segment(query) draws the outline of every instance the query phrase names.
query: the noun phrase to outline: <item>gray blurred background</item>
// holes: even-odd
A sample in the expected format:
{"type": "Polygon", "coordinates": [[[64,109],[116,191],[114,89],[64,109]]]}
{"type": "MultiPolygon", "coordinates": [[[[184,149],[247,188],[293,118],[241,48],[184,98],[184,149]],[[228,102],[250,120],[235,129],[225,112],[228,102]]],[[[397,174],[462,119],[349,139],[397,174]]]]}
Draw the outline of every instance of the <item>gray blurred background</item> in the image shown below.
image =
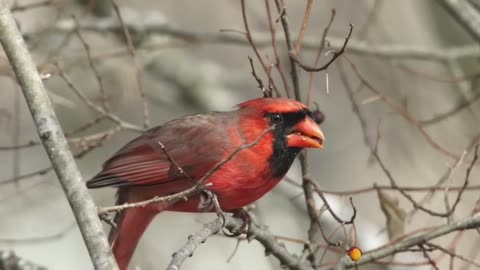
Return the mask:
{"type": "MultiPolygon", "coordinates": [[[[477,75],[458,80],[451,79],[480,72],[478,44],[437,1],[429,0],[326,0],[315,2],[305,39],[300,58],[311,65],[332,9],[337,15],[327,38],[336,47],[347,35],[349,22],[355,25],[351,43],[364,44],[367,50],[347,50],[346,55],[373,86],[401,106],[417,120],[426,120],[451,110],[479,95],[477,75]],[[439,57],[394,53],[411,48],[414,52],[438,53],[439,57]],[[448,57],[453,50],[468,51],[460,57],[448,57]]],[[[86,29],[80,31],[94,56],[101,56],[94,64],[100,76],[111,111],[126,121],[142,126],[143,108],[138,92],[138,69],[146,95],[152,126],[179,116],[212,110],[229,110],[242,101],[261,96],[250,70],[248,56],[255,56],[248,45],[217,42],[196,42],[162,29],[155,32],[131,32],[137,49],[135,63],[127,52],[121,29],[101,31],[86,29]]],[[[309,152],[311,173],[323,189],[330,191],[346,191],[389,183],[371,155],[338,69],[340,63],[345,75],[366,120],[366,135],[374,143],[379,119],[383,119],[381,129],[380,155],[401,186],[433,186],[456,160],[432,147],[418,129],[366,88],[358,89],[359,81],[345,60],[340,59],[328,69],[329,93],[326,93],[325,73],[316,73],[313,98],[327,117],[322,127],[326,137],[325,150],[309,152]]],[[[8,250],[49,269],[92,269],[91,264],[69,206],[53,172],[34,173],[49,167],[49,161],[40,145],[13,150],[0,149],[0,250],[8,250]]],[[[116,22],[117,18],[107,1],[99,1],[90,8],[87,0],[77,1],[58,0],[47,6],[15,11],[16,19],[30,46],[41,72],[53,75],[45,82],[65,132],[71,131],[95,119],[97,113],[86,106],[56,73],[54,63],[58,62],[77,88],[98,104],[100,99],[98,81],[88,63],[82,43],[71,31],[73,13],[81,24],[102,26],[101,22],[116,22]]],[[[205,0],[201,1],[169,0],[158,1],[146,0],[134,1],[118,0],[125,21],[138,23],[138,30],[155,24],[203,36],[225,29],[244,30],[239,1],[205,0]]],[[[155,220],[141,240],[130,269],[164,269],[174,251],[181,247],[188,235],[216,217],[212,214],[161,213],[155,220]]],[[[259,223],[267,225],[274,234],[307,241],[309,223],[301,188],[285,181],[257,203],[254,211],[259,223]]],[[[265,256],[263,247],[256,242],[242,241],[235,252],[236,239],[215,236],[202,245],[184,265],[182,269],[279,269],[279,262],[271,256],[265,256]]],[[[13,80],[6,60],[0,57],[0,147],[15,146],[38,140],[32,121],[18,87],[13,80]]],[[[478,103],[473,103],[446,119],[422,127],[441,148],[459,156],[480,132],[478,103]]],[[[388,242],[386,215],[382,212],[376,191],[352,195],[357,211],[356,228],[359,246],[366,251],[388,242]]],[[[99,147],[77,160],[85,179],[95,175],[106,158],[136,134],[123,130],[116,133],[99,147]]],[[[251,31],[269,36],[264,2],[249,0],[246,5],[251,31]]],[[[459,254],[475,260],[480,244],[477,233],[464,233],[454,245],[459,254]]],[[[447,221],[418,211],[405,221],[404,233],[432,225],[443,224],[447,221]]],[[[287,14],[295,39],[305,11],[306,1],[287,1],[287,14]]],[[[478,198],[478,191],[466,191],[453,218],[469,216],[478,198]]],[[[347,196],[327,195],[337,213],[348,220],[351,212],[347,196]]],[[[114,190],[92,191],[98,206],[112,205],[114,199],[114,190]]],[[[93,127],[71,137],[79,137],[108,130],[114,127],[110,121],[102,120],[93,127]]],[[[400,203],[393,209],[408,213],[413,206],[397,192],[391,191],[387,195],[400,203]]],[[[459,165],[446,184],[453,186],[463,185],[466,165],[459,165]]],[[[424,206],[440,211],[444,210],[444,192],[439,192],[424,206]]],[[[416,262],[424,260],[422,252],[399,254],[394,261],[416,262]]],[[[308,72],[300,71],[300,85],[305,97],[309,76],[308,72]]],[[[413,266],[384,266],[372,265],[360,269],[411,269],[413,266]]],[[[300,182],[300,171],[297,163],[288,174],[291,180],[300,182]]],[[[283,42],[278,41],[282,62],[287,70],[287,53],[283,42]]],[[[301,253],[304,245],[286,241],[286,246],[293,252],[301,253]]],[[[451,246],[453,235],[436,241],[446,248],[451,246]]],[[[325,215],[325,225],[328,230],[338,225],[325,215]]],[[[265,45],[260,52],[272,59],[271,47],[265,45]]],[[[475,168],[469,185],[480,184],[475,168]]],[[[466,265],[457,259],[454,269],[468,269],[466,265]]],[[[448,257],[438,262],[441,268],[448,269],[448,257]]],[[[414,198],[420,200],[427,192],[411,192],[414,198]]],[[[335,262],[338,255],[330,254],[323,262],[335,262]]],[[[71,148],[77,153],[81,148],[78,141],[71,148]]],[[[33,1],[18,1],[17,7],[33,1]]],[[[430,269],[429,264],[414,269],[430,269]]],[[[452,202],[457,193],[449,195],[452,202]]]]}

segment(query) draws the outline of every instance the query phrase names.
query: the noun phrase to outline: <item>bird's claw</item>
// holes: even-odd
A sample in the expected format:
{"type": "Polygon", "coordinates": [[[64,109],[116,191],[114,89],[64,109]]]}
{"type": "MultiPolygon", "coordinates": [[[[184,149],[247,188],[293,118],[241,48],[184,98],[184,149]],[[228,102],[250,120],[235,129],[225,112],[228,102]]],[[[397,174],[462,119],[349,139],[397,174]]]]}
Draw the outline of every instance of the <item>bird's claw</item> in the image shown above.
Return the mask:
{"type": "Polygon", "coordinates": [[[228,232],[224,230],[224,234],[228,237],[237,237],[241,235],[242,234],[246,234],[248,240],[250,240],[251,236],[253,236],[250,229],[252,224],[253,219],[250,213],[244,209],[240,208],[233,211],[233,217],[241,219],[243,222],[243,226],[239,229],[233,232],[228,232]]]}
{"type": "Polygon", "coordinates": [[[218,217],[222,219],[222,228],[225,226],[226,222],[226,218],[224,213],[222,210],[218,201],[218,198],[216,194],[209,190],[203,189],[201,195],[202,195],[200,198],[200,202],[198,206],[199,211],[203,212],[207,212],[212,210],[214,209],[218,217]]]}
{"type": "Polygon", "coordinates": [[[213,208],[216,212],[218,214],[223,212],[218,201],[218,198],[216,194],[209,190],[204,190],[203,189],[200,197],[200,202],[198,206],[199,211],[203,212],[207,212],[213,210],[213,208]]]}
{"type": "Polygon", "coordinates": [[[225,214],[222,210],[218,201],[216,194],[211,191],[207,190],[202,190],[200,202],[198,207],[199,211],[206,212],[215,209],[217,215],[222,221],[222,229],[224,233],[227,237],[237,237],[242,234],[246,234],[248,241],[253,235],[250,230],[253,219],[249,212],[242,208],[236,209],[231,213],[233,213],[233,217],[241,219],[243,222],[243,226],[239,229],[233,232],[228,232],[224,230],[226,223],[226,218],[225,214]]]}
{"type": "Polygon", "coordinates": [[[213,209],[214,207],[214,196],[216,196],[214,193],[208,190],[202,190],[201,192],[200,201],[198,206],[198,210],[201,212],[207,212],[213,209]]]}

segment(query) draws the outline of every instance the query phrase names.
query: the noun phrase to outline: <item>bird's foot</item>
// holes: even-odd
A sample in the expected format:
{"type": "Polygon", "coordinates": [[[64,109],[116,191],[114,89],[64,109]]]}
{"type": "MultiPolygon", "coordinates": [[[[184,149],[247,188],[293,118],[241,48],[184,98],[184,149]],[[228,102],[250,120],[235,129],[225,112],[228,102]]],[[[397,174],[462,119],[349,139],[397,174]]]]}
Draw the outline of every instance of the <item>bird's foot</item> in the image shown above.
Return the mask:
{"type": "MultiPolygon", "coordinates": [[[[226,222],[226,218],[225,213],[221,208],[218,199],[217,195],[213,192],[205,189],[201,192],[200,202],[198,207],[199,211],[204,212],[215,210],[216,214],[222,221],[222,229],[224,229],[226,222]]],[[[248,211],[243,208],[239,208],[232,211],[234,218],[238,218],[242,220],[243,224],[241,228],[232,232],[228,232],[224,230],[224,234],[228,237],[236,237],[242,234],[246,234],[249,240],[252,235],[250,230],[253,219],[251,215],[248,211]]]]}
{"type": "Polygon", "coordinates": [[[223,223],[222,229],[226,222],[225,214],[222,210],[218,201],[218,199],[217,195],[213,192],[205,189],[206,190],[202,190],[199,206],[198,207],[199,211],[204,212],[208,212],[214,209],[218,217],[222,219],[222,225],[223,223]]]}
{"type": "Polygon", "coordinates": [[[218,200],[217,195],[211,191],[205,189],[201,191],[200,201],[198,206],[198,210],[201,212],[209,212],[213,210],[218,211],[216,212],[221,211],[221,209],[218,200]]]}
{"type": "Polygon", "coordinates": [[[244,233],[247,235],[247,239],[249,239],[251,235],[251,231],[250,229],[252,225],[253,219],[252,215],[246,210],[244,208],[240,208],[232,211],[233,215],[233,217],[241,219],[243,222],[243,226],[239,229],[233,232],[228,232],[224,231],[224,234],[228,237],[237,237],[244,233]]]}

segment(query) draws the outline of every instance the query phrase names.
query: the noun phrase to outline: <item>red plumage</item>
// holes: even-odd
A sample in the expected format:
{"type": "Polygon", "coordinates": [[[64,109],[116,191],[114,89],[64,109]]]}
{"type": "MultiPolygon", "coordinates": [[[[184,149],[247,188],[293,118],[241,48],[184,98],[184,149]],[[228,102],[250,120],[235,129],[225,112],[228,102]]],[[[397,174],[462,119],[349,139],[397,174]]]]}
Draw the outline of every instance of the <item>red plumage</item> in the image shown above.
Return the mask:
{"type": "MultiPolygon", "coordinates": [[[[158,142],[163,144],[169,155],[192,179],[198,180],[214,167],[218,163],[226,159],[240,146],[259,140],[256,144],[239,152],[210,176],[205,183],[212,183],[208,189],[216,195],[223,211],[234,211],[257,200],[274,187],[285,174],[299,150],[305,147],[323,147],[323,135],[319,127],[311,118],[311,113],[303,104],[293,100],[281,98],[259,98],[239,104],[237,111],[227,112],[215,112],[208,114],[187,116],[169,122],[161,126],[153,128],[131,141],[106,161],[101,172],[86,183],[89,188],[110,187],[118,187],[117,204],[138,202],[158,196],[170,195],[187,189],[193,185],[192,181],[179,172],[175,165],[171,164],[158,142]],[[265,133],[268,128],[273,129],[265,133]]],[[[114,254],[121,270],[126,269],[141,236],[154,216],[165,210],[174,211],[199,212],[200,194],[185,201],[166,207],[161,204],[152,204],[142,208],[129,208],[116,216],[117,228],[113,228],[110,234],[110,240],[114,254]]]]}

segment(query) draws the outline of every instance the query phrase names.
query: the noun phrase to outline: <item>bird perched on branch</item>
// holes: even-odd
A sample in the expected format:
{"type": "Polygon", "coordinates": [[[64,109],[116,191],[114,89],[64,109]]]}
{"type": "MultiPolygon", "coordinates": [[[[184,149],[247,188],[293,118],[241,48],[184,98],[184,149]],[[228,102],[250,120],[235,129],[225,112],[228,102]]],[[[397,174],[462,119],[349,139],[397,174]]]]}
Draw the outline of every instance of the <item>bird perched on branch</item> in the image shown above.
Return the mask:
{"type": "MultiPolygon", "coordinates": [[[[203,177],[208,191],[215,195],[222,210],[228,212],[236,212],[243,207],[256,201],[277,185],[287,172],[302,148],[323,148],[324,136],[314,114],[303,104],[294,100],[283,98],[258,98],[239,104],[237,110],[228,112],[215,112],[182,117],[151,129],[128,143],[104,163],[102,171],[86,183],[89,188],[113,187],[118,188],[116,204],[133,203],[150,199],[156,196],[164,196],[173,194],[189,189],[203,177]]],[[[128,265],[140,238],[153,218],[162,211],[200,212],[204,210],[202,194],[197,194],[185,200],[181,200],[172,204],[156,203],[141,207],[126,209],[117,214],[114,220],[117,226],[111,229],[109,239],[113,252],[121,270],[125,270],[128,265]]]]}

